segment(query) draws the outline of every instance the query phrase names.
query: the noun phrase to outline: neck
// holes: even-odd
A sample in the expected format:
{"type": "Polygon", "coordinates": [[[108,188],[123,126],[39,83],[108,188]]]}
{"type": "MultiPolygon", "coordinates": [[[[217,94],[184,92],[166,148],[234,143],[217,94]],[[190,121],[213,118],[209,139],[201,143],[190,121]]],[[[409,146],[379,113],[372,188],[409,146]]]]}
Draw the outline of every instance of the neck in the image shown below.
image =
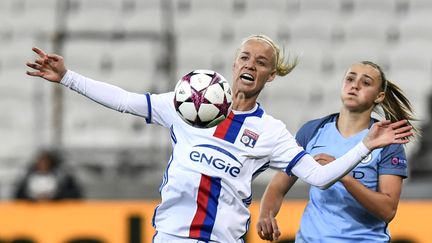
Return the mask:
{"type": "Polygon", "coordinates": [[[232,109],[238,111],[248,111],[254,108],[256,104],[257,96],[251,97],[246,97],[244,93],[240,92],[235,93],[232,98],[233,100],[233,104],[232,109]]]}
{"type": "Polygon", "coordinates": [[[358,133],[363,130],[368,128],[370,123],[370,119],[371,111],[365,111],[360,113],[358,112],[352,112],[348,110],[344,109],[342,109],[340,113],[339,117],[337,121],[337,127],[342,136],[347,137],[354,135],[358,133]]]}

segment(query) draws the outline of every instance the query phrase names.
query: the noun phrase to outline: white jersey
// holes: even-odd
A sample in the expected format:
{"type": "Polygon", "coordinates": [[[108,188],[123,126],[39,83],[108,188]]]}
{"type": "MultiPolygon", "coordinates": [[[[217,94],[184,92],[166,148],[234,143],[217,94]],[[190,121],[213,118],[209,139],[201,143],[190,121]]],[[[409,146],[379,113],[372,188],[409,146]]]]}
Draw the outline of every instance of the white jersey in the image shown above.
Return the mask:
{"type": "Polygon", "coordinates": [[[177,114],[174,108],[174,92],[157,95],[131,93],[112,85],[90,79],[69,70],[60,82],[64,85],[107,107],[122,112],[129,113],[146,118],[147,122],[161,125],[170,129],[173,149],[160,189],[162,201],[155,211],[153,223],[157,231],[181,237],[187,237],[203,241],[230,242],[239,242],[247,231],[250,219],[248,207],[251,202],[251,183],[254,178],[269,167],[294,174],[312,185],[325,187],[330,185],[357,165],[370,152],[362,142],[340,158],[324,166],[320,165],[298,145],[295,139],[287,130],[283,123],[266,114],[257,103],[252,110],[245,112],[234,111],[223,122],[216,127],[205,129],[195,128],[185,123],[177,114]]]}
{"type": "Polygon", "coordinates": [[[228,242],[238,242],[247,231],[250,219],[248,208],[251,202],[251,183],[252,179],[269,167],[285,171],[291,161],[299,159],[304,152],[302,148],[298,146],[294,138],[286,129],[283,123],[266,114],[258,104],[249,112],[234,112],[222,123],[216,127],[207,129],[195,128],[185,123],[177,114],[173,106],[174,92],[150,96],[150,118],[152,122],[170,128],[173,147],[172,155],[163,178],[160,190],[162,197],[162,203],[156,208],[153,223],[158,231],[207,241],[228,242]]]}

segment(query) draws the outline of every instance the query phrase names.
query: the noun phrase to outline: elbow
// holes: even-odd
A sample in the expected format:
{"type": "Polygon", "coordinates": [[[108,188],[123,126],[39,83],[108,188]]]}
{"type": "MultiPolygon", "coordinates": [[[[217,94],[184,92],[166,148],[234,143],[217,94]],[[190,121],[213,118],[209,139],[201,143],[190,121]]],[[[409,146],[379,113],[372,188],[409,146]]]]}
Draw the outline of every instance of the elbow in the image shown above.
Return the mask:
{"type": "Polygon", "coordinates": [[[325,190],[329,188],[332,184],[328,183],[327,184],[319,185],[317,187],[322,190],[325,190]]]}
{"type": "Polygon", "coordinates": [[[333,180],[335,181],[322,181],[318,183],[315,185],[313,186],[315,186],[322,190],[325,190],[331,187],[337,180],[333,180]]]}
{"type": "Polygon", "coordinates": [[[388,210],[390,211],[386,213],[381,216],[381,219],[387,223],[390,223],[394,218],[396,214],[396,209],[390,209],[392,210],[388,210]]]}

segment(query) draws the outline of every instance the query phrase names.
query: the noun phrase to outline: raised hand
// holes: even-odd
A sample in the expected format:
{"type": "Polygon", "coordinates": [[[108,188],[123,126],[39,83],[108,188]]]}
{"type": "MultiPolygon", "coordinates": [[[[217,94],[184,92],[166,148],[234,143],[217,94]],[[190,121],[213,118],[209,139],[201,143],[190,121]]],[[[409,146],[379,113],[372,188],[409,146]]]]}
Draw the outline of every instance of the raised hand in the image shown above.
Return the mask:
{"type": "Polygon", "coordinates": [[[403,120],[392,123],[388,120],[384,120],[376,123],[372,126],[367,135],[363,140],[363,142],[367,148],[371,150],[382,147],[392,144],[405,144],[409,142],[408,136],[414,135],[412,131],[413,127],[409,125],[407,120],[403,120]]]}
{"type": "Polygon", "coordinates": [[[271,212],[268,215],[264,216],[259,215],[261,216],[260,217],[256,226],[258,234],[259,235],[261,239],[269,241],[278,240],[278,239],[281,234],[279,230],[276,218],[273,216],[271,212]]]}
{"type": "Polygon", "coordinates": [[[60,82],[65,74],[67,70],[64,64],[63,57],[55,54],[47,54],[39,48],[33,47],[32,50],[39,56],[33,63],[28,61],[25,65],[37,71],[27,71],[26,73],[31,76],[41,77],[49,81],[54,82],[60,82]]]}

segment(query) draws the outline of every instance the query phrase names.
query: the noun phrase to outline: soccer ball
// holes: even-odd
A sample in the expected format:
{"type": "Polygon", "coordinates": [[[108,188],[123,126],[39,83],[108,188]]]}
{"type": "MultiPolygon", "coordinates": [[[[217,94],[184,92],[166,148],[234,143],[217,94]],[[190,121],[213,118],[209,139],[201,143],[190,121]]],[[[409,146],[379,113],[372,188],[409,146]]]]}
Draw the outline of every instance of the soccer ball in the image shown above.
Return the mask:
{"type": "Polygon", "coordinates": [[[226,79],[217,72],[209,70],[194,70],[183,76],[178,82],[175,87],[174,105],[179,116],[188,124],[194,127],[201,128],[209,128],[217,125],[227,117],[231,111],[232,103],[232,96],[230,86],[226,79]]]}

